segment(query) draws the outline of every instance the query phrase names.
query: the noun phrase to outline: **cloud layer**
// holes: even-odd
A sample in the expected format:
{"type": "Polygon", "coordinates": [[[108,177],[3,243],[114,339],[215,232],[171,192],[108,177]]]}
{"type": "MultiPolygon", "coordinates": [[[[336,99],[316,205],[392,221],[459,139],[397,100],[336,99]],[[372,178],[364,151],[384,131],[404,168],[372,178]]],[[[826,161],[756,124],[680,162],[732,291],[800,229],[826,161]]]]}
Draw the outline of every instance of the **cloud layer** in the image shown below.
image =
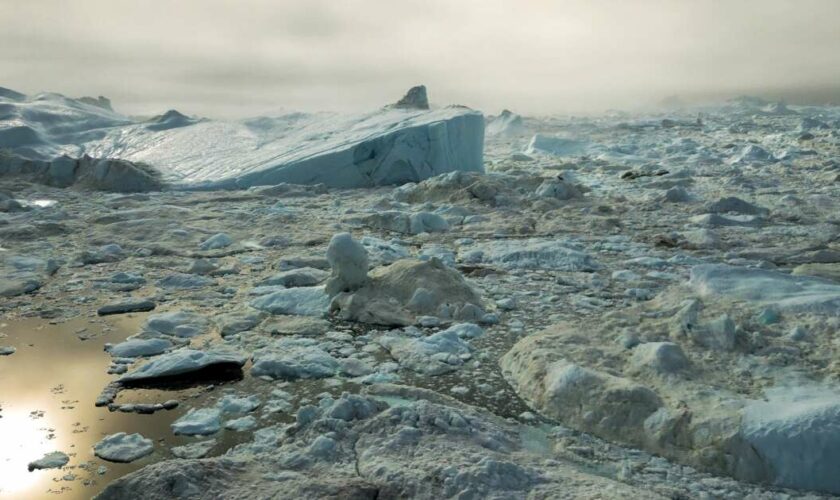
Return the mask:
{"type": "Polygon", "coordinates": [[[245,116],[281,109],[324,110],[363,110],[397,99],[410,84],[426,83],[436,104],[459,103],[494,112],[506,107],[529,113],[579,113],[616,107],[633,108],[657,102],[665,96],[718,97],[748,92],[799,99],[840,99],[840,3],[835,0],[708,0],[700,2],[669,0],[284,0],[145,0],[0,0],[0,19],[6,20],[0,34],[0,85],[26,92],[55,91],[70,95],[107,95],[119,110],[130,113],[155,113],[170,108],[210,116],[245,116]]]}

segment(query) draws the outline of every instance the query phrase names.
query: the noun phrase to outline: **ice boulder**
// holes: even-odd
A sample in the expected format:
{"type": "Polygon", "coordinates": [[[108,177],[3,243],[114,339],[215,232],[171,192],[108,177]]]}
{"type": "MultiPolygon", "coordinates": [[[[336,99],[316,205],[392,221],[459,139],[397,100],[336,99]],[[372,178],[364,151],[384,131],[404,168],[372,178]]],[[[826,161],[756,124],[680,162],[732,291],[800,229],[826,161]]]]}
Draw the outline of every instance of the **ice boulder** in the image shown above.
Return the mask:
{"type": "Polygon", "coordinates": [[[338,361],[328,353],[316,345],[312,339],[280,339],[273,344],[263,349],[256,351],[253,356],[253,366],[250,373],[255,376],[266,376],[273,379],[293,380],[300,379],[313,379],[331,377],[337,373],[339,366],[338,361]]]}
{"type": "Polygon", "coordinates": [[[586,272],[598,270],[600,266],[590,254],[574,249],[569,244],[562,241],[539,239],[534,238],[523,240],[504,240],[492,241],[469,247],[460,254],[461,261],[473,264],[481,263],[498,265],[510,269],[548,269],[575,272],[586,272]]]}
{"type": "Polygon", "coordinates": [[[178,458],[187,459],[195,459],[202,458],[208,454],[212,448],[216,446],[217,442],[215,439],[210,439],[205,441],[192,442],[182,446],[178,446],[171,448],[172,454],[178,458]]]}
{"type": "Polygon", "coordinates": [[[441,216],[437,214],[428,212],[422,212],[413,213],[395,210],[388,210],[374,213],[355,219],[359,222],[370,227],[405,234],[420,234],[426,232],[447,232],[450,228],[449,223],[441,216]]]}
{"type": "Polygon", "coordinates": [[[259,286],[275,286],[279,285],[289,288],[317,286],[329,277],[330,273],[319,269],[308,267],[293,269],[281,272],[259,282],[259,286]]]}
{"type": "Polygon", "coordinates": [[[391,332],[379,338],[379,344],[387,350],[393,358],[397,359],[401,366],[418,373],[432,376],[446,373],[456,370],[467,360],[471,358],[471,348],[459,336],[456,330],[448,329],[426,337],[411,338],[396,332],[391,332]]]}
{"type": "Polygon", "coordinates": [[[536,190],[536,195],[541,198],[552,198],[563,201],[581,197],[582,195],[578,187],[571,183],[557,179],[550,179],[543,182],[536,190]]]}
{"type": "Polygon", "coordinates": [[[365,236],[360,239],[360,243],[365,247],[371,262],[377,265],[387,265],[399,260],[410,256],[409,250],[403,243],[396,240],[387,241],[371,236],[365,236]]]}
{"type": "Polygon", "coordinates": [[[741,164],[762,163],[775,161],[775,157],[765,149],[755,144],[749,144],[743,148],[734,156],[729,161],[733,164],[741,164]]]}
{"type": "Polygon", "coordinates": [[[257,420],[251,415],[241,417],[237,418],[226,421],[224,425],[225,429],[234,431],[239,432],[247,431],[255,428],[258,424],[257,420]]]}
{"type": "Polygon", "coordinates": [[[766,216],[769,212],[769,210],[763,207],[758,206],[736,197],[725,197],[707,206],[707,211],[710,213],[729,213],[731,212],[748,215],[759,215],[766,216]]]}
{"type": "Polygon", "coordinates": [[[43,457],[28,464],[28,469],[30,472],[35,470],[52,469],[64,467],[69,461],[69,456],[62,452],[56,451],[54,452],[46,453],[43,457]]]}
{"type": "Polygon", "coordinates": [[[613,375],[569,361],[549,346],[544,346],[537,335],[521,340],[499,361],[503,372],[517,392],[537,410],[544,414],[578,430],[632,444],[640,444],[645,420],[663,406],[663,402],[654,391],[630,379],[613,375]]]}
{"type": "Polygon", "coordinates": [[[132,462],[152,453],[154,449],[153,441],[144,437],[138,433],[130,434],[124,432],[120,432],[115,434],[107,436],[96,444],[94,448],[95,455],[105,460],[113,462],[126,463],[132,462]]]}
{"type": "Polygon", "coordinates": [[[171,341],[161,338],[135,338],[117,344],[111,347],[108,352],[113,357],[129,358],[153,356],[160,354],[171,348],[173,345],[171,341]]]}
{"type": "Polygon", "coordinates": [[[243,414],[251,412],[260,406],[261,402],[257,395],[245,396],[240,396],[228,394],[223,397],[217,404],[217,408],[224,414],[243,414]]]}
{"type": "Polygon", "coordinates": [[[272,314],[294,315],[319,317],[325,315],[329,306],[329,297],[322,286],[316,287],[302,287],[280,290],[255,298],[250,303],[250,307],[272,314]]]}
{"type": "Polygon", "coordinates": [[[357,291],[340,293],[333,298],[329,309],[342,319],[372,324],[403,326],[413,324],[418,316],[426,315],[453,316],[461,309],[470,305],[478,308],[483,305],[479,295],[456,270],[450,268],[437,258],[426,260],[404,259],[387,266],[370,271],[368,283],[357,291]]]}
{"type": "Polygon", "coordinates": [[[327,248],[326,256],[332,270],[332,275],[326,285],[326,291],[331,297],[342,291],[347,292],[356,290],[367,282],[368,262],[367,251],[363,245],[353,239],[349,233],[340,233],[333,236],[327,248]]]}
{"type": "Polygon", "coordinates": [[[192,409],[170,425],[175,435],[208,435],[217,432],[221,429],[221,410],[214,408],[201,408],[199,409],[192,409]]]}
{"type": "Polygon", "coordinates": [[[781,311],[806,312],[840,317],[840,285],[828,280],[804,276],[796,276],[768,270],[720,265],[700,265],[692,268],[689,284],[700,297],[723,297],[729,300],[735,299],[750,302],[760,306],[775,306],[781,311]]]}
{"type": "Polygon", "coordinates": [[[195,312],[183,310],[175,311],[157,314],[149,316],[144,326],[144,331],[154,334],[157,334],[187,338],[206,333],[210,326],[209,321],[202,315],[195,312]]]}
{"type": "Polygon", "coordinates": [[[122,376],[118,381],[124,384],[144,382],[162,378],[187,375],[213,367],[221,369],[228,368],[240,368],[247,362],[247,357],[238,352],[225,350],[216,350],[202,351],[184,348],[159,356],[151,361],[122,376]]]}
{"type": "Polygon", "coordinates": [[[58,268],[57,262],[51,259],[47,260],[21,255],[13,255],[0,259],[0,297],[12,297],[32,292],[40,288],[46,278],[54,273],[58,268]]]}
{"type": "Polygon", "coordinates": [[[158,286],[165,289],[176,290],[199,289],[216,283],[211,279],[197,274],[173,273],[164,277],[157,281],[158,286]]]}
{"type": "Polygon", "coordinates": [[[225,233],[218,233],[203,241],[198,247],[202,250],[213,250],[225,248],[233,244],[233,240],[225,233]]]}
{"type": "Polygon", "coordinates": [[[767,401],[754,401],[743,409],[741,435],[754,449],[772,472],[772,481],[779,486],[840,494],[840,477],[837,473],[840,468],[840,393],[821,388],[789,387],[767,391],[767,401]]]}
{"type": "Polygon", "coordinates": [[[648,342],[639,345],[634,349],[630,362],[633,367],[642,371],[650,370],[658,374],[671,374],[683,370],[688,366],[689,362],[680,346],[670,342],[648,342]]]}

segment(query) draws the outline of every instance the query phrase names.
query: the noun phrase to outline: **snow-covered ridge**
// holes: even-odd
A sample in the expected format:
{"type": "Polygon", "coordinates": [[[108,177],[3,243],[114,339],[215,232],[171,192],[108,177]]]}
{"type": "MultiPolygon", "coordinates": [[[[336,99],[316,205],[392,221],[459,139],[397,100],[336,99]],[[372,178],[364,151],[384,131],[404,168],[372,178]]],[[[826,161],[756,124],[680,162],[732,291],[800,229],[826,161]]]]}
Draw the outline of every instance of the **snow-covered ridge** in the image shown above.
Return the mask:
{"type": "Polygon", "coordinates": [[[23,158],[48,161],[58,156],[112,158],[147,164],[158,170],[164,183],[175,189],[229,189],[282,183],[312,184],[321,183],[334,187],[361,187],[412,182],[454,170],[483,171],[484,122],[481,113],[458,105],[432,110],[391,106],[363,114],[297,113],[235,121],[225,121],[188,118],[175,110],[146,121],[130,118],[93,104],[55,94],[41,94],[29,97],[3,89],[0,93],[0,146],[23,158]]]}

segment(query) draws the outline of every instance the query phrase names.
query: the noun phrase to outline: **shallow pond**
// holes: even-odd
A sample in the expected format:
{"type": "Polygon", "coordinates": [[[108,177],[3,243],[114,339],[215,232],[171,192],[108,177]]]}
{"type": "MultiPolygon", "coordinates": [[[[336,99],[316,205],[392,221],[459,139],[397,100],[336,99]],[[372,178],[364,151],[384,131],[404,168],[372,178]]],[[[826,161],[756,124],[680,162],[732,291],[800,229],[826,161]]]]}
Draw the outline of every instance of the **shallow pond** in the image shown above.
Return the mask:
{"type": "MultiPolygon", "coordinates": [[[[137,332],[144,316],[140,314],[106,318],[79,318],[56,325],[44,319],[20,319],[0,321],[0,346],[16,347],[16,353],[0,357],[0,489],[1,499],[24,499],[59,498],[63,500],[89,499],[116,478],[156,461],[171,458],[170,446],[208,439],[173,436],[169,425],[187,411],[187,407],[199,405],[215,391],[205,385],[175,391],[141,390],[124,391],[117,402],[160,402],[171,398],[188,403],[170,411],[161,411],[151,415],[108,411],[106,407],[95,407],[94,403],[102,388],[117,376],[106,374],[111,357],[102,349],[106,342],[116,343],[137,332]],[[137,432],[155,441],[155,453],[130,464],[109,463],[94,456],[93,445],[107,435],[122,431],[129,433],[137,432]],[[62,469],[27,471],[27,464],[52,451],[62,451],[70,456],[70,462],[62,469]]],[[[219,442],[209,455],[218,455],[231,446],[248,438],[248,433],[223,432],[213,437],[219,442]]]]}

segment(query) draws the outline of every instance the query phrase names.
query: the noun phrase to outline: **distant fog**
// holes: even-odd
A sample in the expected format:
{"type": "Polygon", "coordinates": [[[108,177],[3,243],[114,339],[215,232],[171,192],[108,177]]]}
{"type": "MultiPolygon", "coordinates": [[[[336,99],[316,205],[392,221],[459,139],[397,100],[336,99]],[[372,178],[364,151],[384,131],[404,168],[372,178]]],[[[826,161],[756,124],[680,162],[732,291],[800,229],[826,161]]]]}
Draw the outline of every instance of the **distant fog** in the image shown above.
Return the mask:
{"type": "Polygon", "coordinates": [[[611,108],[634,110],[655,105],[671,95],[686,101],[717,99],[748,93],[806,103],[840,102],[840,0],[214,0],[0,0],[0,85],[27,93],[54,91],[72,96],[106,95],[119,112],[150,115],[174,107],[185,113],[219,117],[239,117],[285,110],[362,110],[396,100],[411,84],[426,83],[434,104],[460,103],[494,114],[504,107],[530,114],[599,112],[611,108]]]}

